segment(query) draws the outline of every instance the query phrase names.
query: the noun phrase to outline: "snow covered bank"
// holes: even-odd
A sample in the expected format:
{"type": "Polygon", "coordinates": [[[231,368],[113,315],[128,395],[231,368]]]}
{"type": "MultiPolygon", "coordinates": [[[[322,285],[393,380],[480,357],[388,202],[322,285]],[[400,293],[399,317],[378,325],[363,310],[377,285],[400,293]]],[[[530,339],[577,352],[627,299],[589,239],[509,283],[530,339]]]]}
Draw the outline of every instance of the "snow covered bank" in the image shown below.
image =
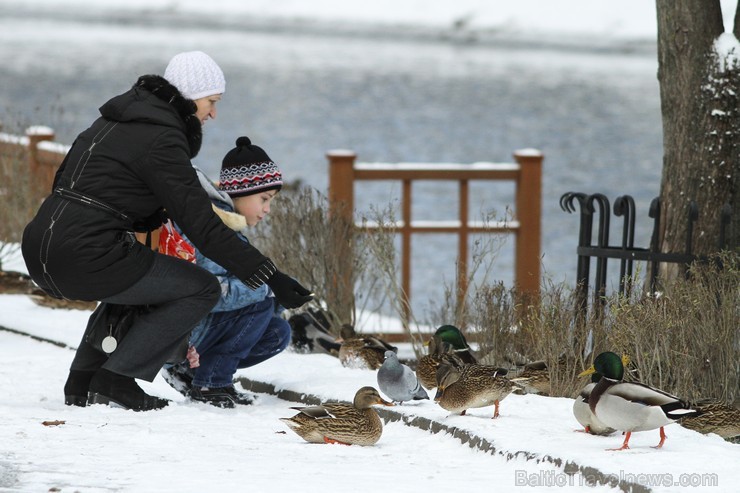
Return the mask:
{"type": "MultiPolygon", "coordinates": [[[[172,399],[174,404],[159,412],[135,413],[106,407],[70,408],[62,404],[62,390],[68,366],[89,312],[56,310],[36,306],[23,295],[1,295],[0,300],[0,325],[68,344],[68,349],[0,330],[3,364],[0,368],[0,416],[0,492],[35,491],[56,487],[63,491],[179,491],[247,489],[261,491],[300,487],[302,491],[321,491],[338,481],[354,483],[356,471],[381,478],[401,491],[418,491],[420,483],[433,488],[473,488],[496,484],[509,492],[519,485],[527,491],[557,491],[587,488],[590,480],[604,477],[628,488],[630,482],[657,492],[682,490],[683,484],[703,484],[705,491],[733,491],[740,480],[740,448],[715,436],[705,436],[673,424],[667,428],[668,441],[661,451],[650,448],[658,442],[658,432],[635,433],[630,450],[616,453],[604,450],[621,444],[622,436],[596,437],[574,432],[578,425],[571,412],[572,399],[510,395],[501,404],[501,417],[492,421],[492,408],[470,410],[467,416],[451,415],[429,400],[388,409],[399,421],[387,422],[383,437],[374,448],[308,445],[277,420],[292,415],[290,403],[262,393],[256,406],[226,411],[186,401],[159,377],[152,383],[142,382],[147,391],[172,399]],[[432,433],[403,425],[406,421],[440,433],[432,433]],[[42,421],[65,420],[61,426],[42,426],[42,421]]],[[[239,372],[239,376],[275,389],[325,400],[349,400],[361,385],[377,386],[375,371],[344,369],[337,359],[323,355],[304,355],[286,352],[262,364],[239,372]]],[[[359,483],[356,491],[372,491],[378,485],[359,483]]],[[[590,492],[611,489],[603,485],[590,492]]]]}

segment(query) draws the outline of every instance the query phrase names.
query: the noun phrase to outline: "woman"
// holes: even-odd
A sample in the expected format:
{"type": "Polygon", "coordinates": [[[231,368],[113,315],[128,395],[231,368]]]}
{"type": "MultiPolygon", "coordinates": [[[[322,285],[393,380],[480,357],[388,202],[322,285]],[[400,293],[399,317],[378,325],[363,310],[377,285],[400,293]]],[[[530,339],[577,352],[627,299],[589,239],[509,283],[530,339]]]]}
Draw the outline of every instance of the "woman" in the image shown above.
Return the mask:
{"type": "Polygon", "coordinates": [[[298,307],[312,299],[307,289],[281,271],[254,247],[240,240],[213,212],[209,198],[201,186],[190,161],[198,152],[202,141],[202,124],[216,116],[216,106],[226,88],[222,71],[208,55],[197,51],[178,54],[170,62],[163,76],[147,75],[140,77],[132,89],[108,101],[100,109],[101,117],[77,137],[56,175],[52,192],[24,231],[22,251],[29,273],[37,284],[53,297],[81,300],[97,300],[112,304],[149,305],[149,310],[137,317],[129,332],[110,356],[103,355],[82,338],[65,385],[65,403],[83,406],[89,403],[112,404],[135,410],[151,410],[166,406],[168,401],[148,395],[135,383],[135,378],[152,381],[164,363],[176,352],[191,330],[219,300],[219,284],[214,275],[186,261],[158,254],[135,240],[134,231],[149,231],[161,226],[165,210],[198,249],[236,275],[252,289],[268,283],[280,304],[288,308],[298,307]]]}

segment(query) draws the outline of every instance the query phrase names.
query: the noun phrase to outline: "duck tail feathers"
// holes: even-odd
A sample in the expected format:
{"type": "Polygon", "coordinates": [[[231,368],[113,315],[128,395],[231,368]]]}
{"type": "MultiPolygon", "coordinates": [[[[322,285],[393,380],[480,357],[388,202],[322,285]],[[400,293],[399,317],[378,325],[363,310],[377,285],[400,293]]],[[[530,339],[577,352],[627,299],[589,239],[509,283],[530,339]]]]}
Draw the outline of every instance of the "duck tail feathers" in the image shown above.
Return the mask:
{"type": "Polygon", "coordinates": [[[704,414],[699,410],[690,408],[689,404],[683,401],[677,401],[662,405],[661,408],[665,414],[669,419],[676,420],[690,416],[695,417],[704,414]]]}

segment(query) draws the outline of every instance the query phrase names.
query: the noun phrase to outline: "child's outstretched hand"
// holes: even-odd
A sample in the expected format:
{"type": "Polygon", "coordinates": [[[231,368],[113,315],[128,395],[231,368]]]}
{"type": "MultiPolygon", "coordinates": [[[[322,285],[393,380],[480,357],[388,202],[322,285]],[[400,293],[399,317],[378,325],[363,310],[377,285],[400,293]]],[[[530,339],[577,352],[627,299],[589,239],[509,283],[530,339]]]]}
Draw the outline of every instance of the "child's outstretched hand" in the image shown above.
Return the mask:
{"type": "Polygon", "coordinates": [[[283,306],[290,309],[299,307],[313,299],[313,294],[294,279],[280,271],[276,271],[274,275],[266,282],[272,290],[278,302],[283,306]]]}

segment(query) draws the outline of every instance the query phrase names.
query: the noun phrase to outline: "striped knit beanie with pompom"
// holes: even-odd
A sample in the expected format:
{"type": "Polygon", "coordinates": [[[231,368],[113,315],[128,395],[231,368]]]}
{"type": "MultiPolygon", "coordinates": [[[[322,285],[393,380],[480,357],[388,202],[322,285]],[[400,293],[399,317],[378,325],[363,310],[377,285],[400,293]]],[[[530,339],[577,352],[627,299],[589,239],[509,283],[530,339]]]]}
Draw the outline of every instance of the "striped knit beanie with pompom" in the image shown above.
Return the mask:
{"type": "Polygon", "coordinates": [[[243,136],[236,139],[236,147],[229,151],[223,159],[219,179],[219,188],[233,198],[254,194],[269,190],[279,190],[283,184],[282,175],[279,169],[262,148],[252,144],[248,137],[243,136]]]}

